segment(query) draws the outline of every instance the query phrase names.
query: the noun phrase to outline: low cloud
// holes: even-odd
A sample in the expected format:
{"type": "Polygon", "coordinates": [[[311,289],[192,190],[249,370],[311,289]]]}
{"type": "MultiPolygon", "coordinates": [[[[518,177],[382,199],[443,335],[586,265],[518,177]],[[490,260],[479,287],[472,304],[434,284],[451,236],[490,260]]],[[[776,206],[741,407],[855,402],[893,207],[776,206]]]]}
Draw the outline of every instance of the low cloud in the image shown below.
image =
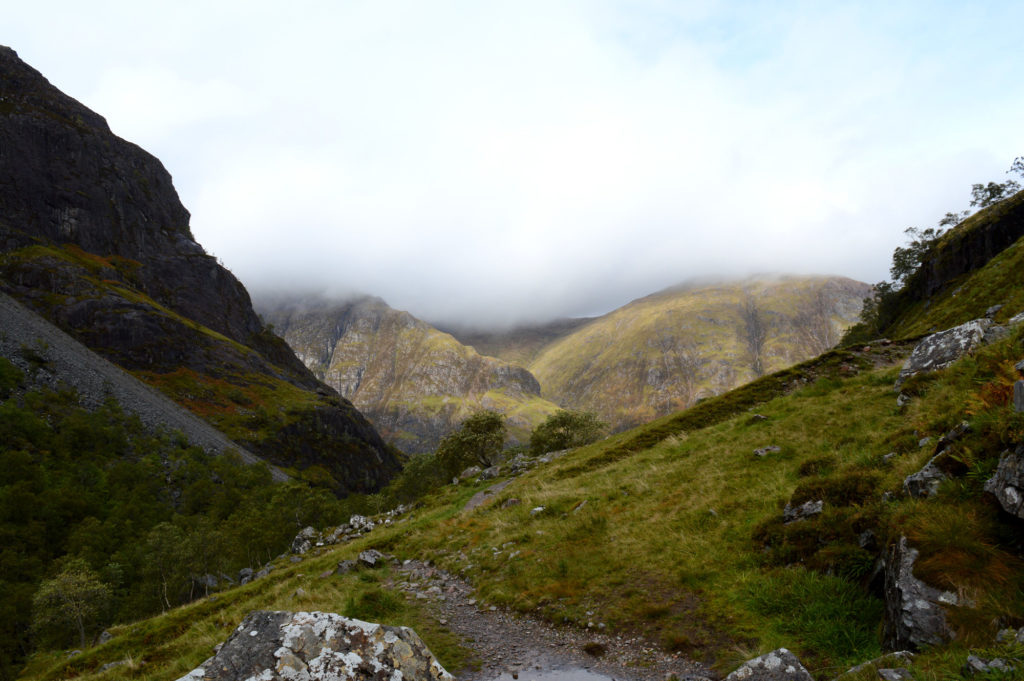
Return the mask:
{"type": "Polygon", "coordinates": [[[1018,118],[1024,95],[1011,85],[1019,73],[1017,34],[1024,12],[1016,3],[988,3],[984,8],[880,3],[841,8],[811,2],[787,8],[730,10],[718,3],[651,3],[582,2],[312,3],[298,11],[261,3],[180,3],[160,8],[107,2],[102,20],[74,2],[42,19],[34,2],[16,10],[11,25],[27,44],[11,46],[58,85],[107,117],[113,129],[163,159],[193,217],[193,234],[257,293],[287,290],[364,291],[430,320],[499,323],[598,313],[691,277],[764,271],[841,274],[874,283],[886,276],[889,256],[909,225],[930,226],[946,211],[964,208],[970,183],[998,179],[1024,145],[1018,118]],[[79,20],[86,31],[61,30],[79,20]]]}

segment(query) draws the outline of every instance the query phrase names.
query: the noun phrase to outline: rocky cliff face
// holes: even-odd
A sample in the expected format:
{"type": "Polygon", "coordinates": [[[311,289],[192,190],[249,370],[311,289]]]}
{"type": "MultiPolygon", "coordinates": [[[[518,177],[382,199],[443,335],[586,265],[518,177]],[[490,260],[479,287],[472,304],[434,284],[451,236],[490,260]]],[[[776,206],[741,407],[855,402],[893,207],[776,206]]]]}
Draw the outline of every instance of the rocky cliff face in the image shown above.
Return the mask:
{"type": "Polygon", "coordinates": [[[701,398],[719,394],[748,381],[820,354],[838,341],[843,329],[855,321],[869,286],[844,278],[779,277],[718,284],[680,286],[640,299],[591,322],[545,347],[528,367],[543,385],[543,396],[566,407],[595,412],[618,430],[688,407],[701,398]]]}
{"type": "Polygon", "coordinates": [[[294,356],[286,344],[263,327],[244,287],[191,237],[188,211],[181,205],[169,175],[159,161],[140,148],[113,135],[103,118],[53,87],[9,48],[0,47],[0,286],[99,353],[156,386],[252,450],[280,465],[301,468],[320,466],[338,491],[377,489],[400,467],[396,457],[352,405],[321,384],[294,356]]]}
{"type": "Polygon", "coordinates": [[[406,312],[396,311],[377,298],[363,298],[342,302],[317,299],[269,301],[259,308],[311,371],[346,397],[365,413],[389,440],[409,452],[432,451],[442,437],[473,411],[492,408],[506,415],[513,436],[523,440],[531,429],[558,407],[541,399],[539,382],[524,368],[482,355],[406,312]]]}

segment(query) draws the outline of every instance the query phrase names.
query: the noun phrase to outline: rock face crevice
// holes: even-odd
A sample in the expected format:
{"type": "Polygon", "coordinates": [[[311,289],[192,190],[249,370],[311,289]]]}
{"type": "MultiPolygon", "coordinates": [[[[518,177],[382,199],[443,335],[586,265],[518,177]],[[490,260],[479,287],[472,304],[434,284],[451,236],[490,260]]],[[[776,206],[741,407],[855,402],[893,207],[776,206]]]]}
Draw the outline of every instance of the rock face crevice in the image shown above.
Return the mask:
{"type": "Polygon", "coordinates": [[[61,92],[8,48],[0,46],[0,288],[105,358],[152,383],[203,416],[234,418],[239,444],[274,463],[299,468],[324,464],[336,482],[336,492],[379,490],[401,467],[395,453],[354,407],[315,378],[282,340],[263,326],[243,285],[192,238],[188,213],[179,200],[169,173],[155,157],[112,133],[103,117],[61,92]],[[249,387],[266,397],[266,385],[275,393],[255,409],[250,396],[230,405],[224,396],[249,387]],[[188,371],[192,385],[174,392],[161,377],[188,371]]]}
{"type": "Polygon", "coordinates": [[[947,624],[945,608],[955,606],[959,603],[956,594],[937,589],[924,583],[913,574],[913,567],[919,555],[918,551],[909,545],[906,537],[902,537],[890,547],[885,558],[885,577],[884,581],[885,613],[883,628],[883,647],[887,650],[916,650],[926,646],[940,645],[954,639],[954,634],[947,624]]]}

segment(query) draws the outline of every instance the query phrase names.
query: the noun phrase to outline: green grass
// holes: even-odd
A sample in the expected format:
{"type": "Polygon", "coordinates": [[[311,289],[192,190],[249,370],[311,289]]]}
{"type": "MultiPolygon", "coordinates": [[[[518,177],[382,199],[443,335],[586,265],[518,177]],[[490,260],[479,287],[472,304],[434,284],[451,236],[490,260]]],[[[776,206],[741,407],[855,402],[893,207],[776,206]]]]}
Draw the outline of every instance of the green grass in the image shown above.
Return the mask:
{"type": "MultiPolygon", "coordinates": [[[[878,655],[882,603],[867,585],[875,560],[889,543],[905,534],[920,551],[918,577],[967,597],[971,604],[949,613],[959,646],[926,651],[913,664],[920,679],[954,678],[968,646],[990,646],[998,626],[1024,626],[1024,568],[1018,530],[990,506],[981,489],[1002,451],[1024,438],[1024,416],[1012,413],[1007,389],[1016,378],[1011,366],[1024,354],[1024,328],[915,385],[912,403],[898,408],[892,388],[901,360],[912,344],[837,350],[662,419],[574,451],[511,482],[492,503],[464,512],[465,501],[488,484],[447,485],[424,499],[405,522],[381,528],[358,542],[275,572],[270,578],[150,621],[118,629],[118,653],[148,660],[138,678],[173,678],[200,662],[250,608],[303,608],[358,613],[413,626],[447,664],[463,664],[470,658],[436,622],[386,589],[386,579],[319,578],[314,575],[370,545],[406,558],[428,559],[474,583],[482,601],[568,624],[604,623],[612,635],[644,635],[667,650],[711,661],[724,673],[743,660],[783,645],[795,651],[821,679],[878,655]],[[966,418],[973,427],[950,453],[966,473],[945,483],[933,500],[912,500],[900,494],[902,480],[932,457],[933,447],[918,446],[923,436],[935,440],[966,418]],[[785,526],[779,518],[785,503],[821,498],[827,503],[821,515],[785,526]],[[775,444],[780,450],[758,458],[754,449],[775,444]],[[863,549],[859,540],[868,529],[874,539],[863,549]],[[291,596],[300,585],[308,594],[300,600],[291,596]],[[501,502],[514,498],[521,503],[503,508],[501,502]]],[[[37,655],[26,678],[63,678],[74,665],[99,664],[99,657],[60,658],[37,655]]]]}

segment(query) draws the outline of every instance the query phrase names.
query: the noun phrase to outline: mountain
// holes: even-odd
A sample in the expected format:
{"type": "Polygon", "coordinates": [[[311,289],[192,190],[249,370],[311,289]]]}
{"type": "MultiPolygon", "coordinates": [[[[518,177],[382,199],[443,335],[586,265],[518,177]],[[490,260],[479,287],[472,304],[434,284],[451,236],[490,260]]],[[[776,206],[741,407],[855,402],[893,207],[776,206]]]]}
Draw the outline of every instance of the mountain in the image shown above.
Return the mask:
{"type": "Polygon", "coordinates": [[[289,471],[316,480],[339,493],[376,490],[401,468],[397,455],[349,402],[318,381],[279,338],[262,325],[242,284],[195,241],[189,228],[189,212],[181,205],[168,172],[159,161],[140,148],[115,136],[102,117],[59,91],[7,47],[0,49],[0,288],[51,321],[96,352],[168,395],[252,452],[289,471]]]}
{"type": "Polygon", "coordinates": [[[516,326],[510,329],[494,330],[480,329],[470,324],[460,325],[451,324],[443,325],[435,324],[436,328],[450,334],[463,344],[473,347],[480,354],[503,359],[521,366],[529,366],[536,357],[548,346],[591,322],[593,318],[564,318],[541,324],[516,326]]]}
{"type": "Polygon", "coordinates": [[[540,349],[527,366],[540,382],[544,397],[565,407],[595,412],[618,430],[693,405],[697,400],[724,392],[740,384],[814,356],[835,345],[844,329],[854,322],[870,286],[840,277],[787,277],[755,278],[740,282],[693,283],[668,289],[632,302],[604,316],[586,322],[540,349]]]}
{"type": "Polygon", "coordinates": [[[260,311],[314,374],[349,399],[376,425],[386,440],[411,453],[433,451],[441,438],[475,410],[492,409],[505,415],[512,438],[525,443],[532,428],[559,407],[541,398],[539,383],[526,369],[479,353],[406,312],[394,310],[378,298],[363,297],[342,302],[316,298],[269,300],[259,304],[260,311]]]}
{"type": "MultiPolygon", "coordinates": [[[[558,644],[596,667],[626,656],[636,665],[616,678],[685,678],[689,659],[713,665],[706,677],[724,678],[746,659],[786,648],[799,656],[817,679],[1017,679],[1024,659],[1024,513],[1019,492],[1024,460],[1024,411],[1014,396],[1024,349],[1024,294],[1020,289],[1024,242],[1011,234],[1009,245],[992,247],[987,261],[962,263],[931,279],[930,293],[908,293],[880,338],[835,349],[554,459],[504,469],[498,478],[443,484],[423,496],[411,514],[385,516],[373,531],[340,544],[311,548],[300,563],[281,556],[266,578],[150,619],[111,627],[112,640],[74,657],[58,651],[35,654],[20,677],[31,681],[90,675],[112,663],[155,677],[176,679],[203,662],[251,610],[336,610],[349,616],[413,627],[451,672],[471,670],[486,636],[456,636],[462,617],[443,608],[462,595],[472,596],[473,613],[514,622],[522,637],[510,635],[501,651],[482,649],[502,662],[531,659],[532,617],[558,627],[558,644]],[[900,401],[893,387],[923,334],[987,316],[995,318],[981,342],[957,361],[904,383],[900,401]],[[396,555],[379,567],[335,570],[371,548],[396,555]],[[666,657],[676,667],[652,671],[666,657]],[[431,561],[419,572],[408,569],[416,561],[431,561]]],[[[1023,194],[962,224],[925,259],[925,272],[956,254],[983,247],[1024,215],[1023,194]]]]}

